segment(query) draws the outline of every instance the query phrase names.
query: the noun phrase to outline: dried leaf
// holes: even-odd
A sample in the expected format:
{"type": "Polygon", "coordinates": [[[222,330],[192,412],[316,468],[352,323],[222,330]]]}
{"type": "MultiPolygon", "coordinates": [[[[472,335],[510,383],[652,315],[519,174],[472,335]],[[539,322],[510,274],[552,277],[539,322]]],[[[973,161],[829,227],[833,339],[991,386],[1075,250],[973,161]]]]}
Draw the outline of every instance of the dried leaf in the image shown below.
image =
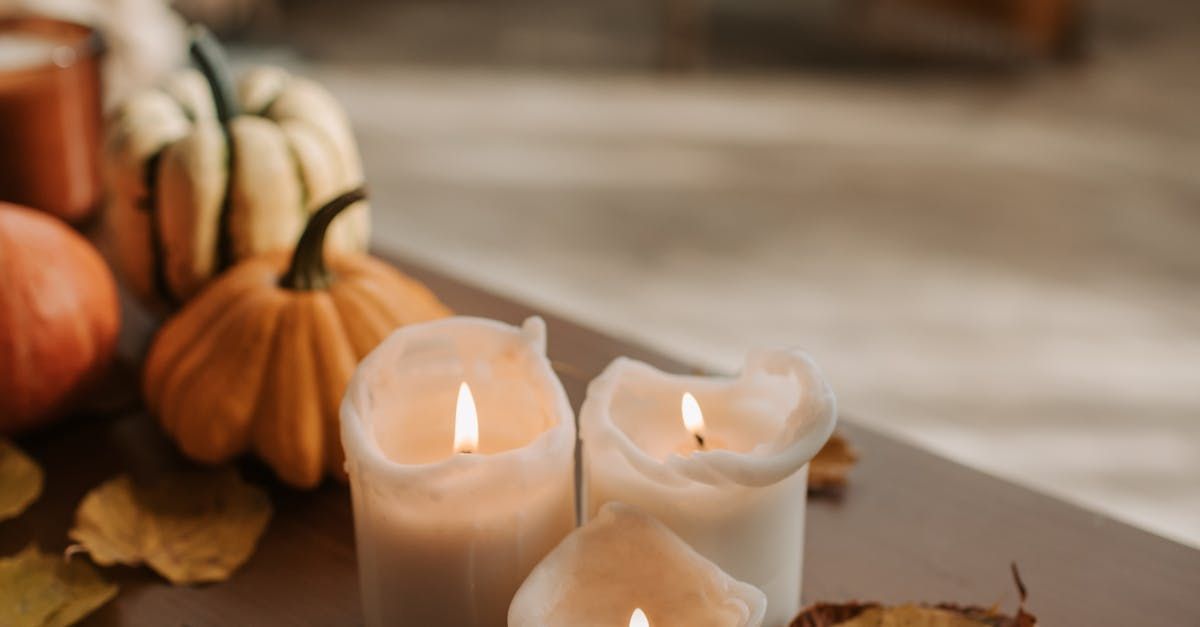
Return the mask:
{"type": "Polygon", "coordinates": [[[0,522],[18,516],[40,496],[43,486],[43,471],[36,462],[8,440],[0,439],[0,522]]]}
{"type": "Polygon", "coordinates": [[[41,553],[34,544],[17,554],[0,560],[0,625],[15,627],[64,627],[80,620],[116,596],[118,587],[103,580],[93,567],[82,559],[67,559],[60,555],[41,553]]]}
{"type": "Polygon", "coordinates": [[[846,485],[848,474],[857,462],[859,458],[859,453],[851,443],[839,432],[835,432],[810,463],[808,481],[808,488],[810,492],[835,492],[841,489],[846,485]]]}
{"type": "Polygon", "coordinates": [[[863,603],[855,602],[840,604],[819,603],[807,608],[792,622],[791,627],[1037,627],[1037,618],[1025,610],[1026,590],[1014,563],[1012,572],[1020,599],[1017,616],[1011,617],[1002,614],[995,608],[983,608],[951,604],[923,605],[908,604],[890,607],[875,603],[863,603]]]}
{"type": "Polygon", "coordinates": [[[184,472],[165,475],[152,485],[136,485],[126,474],[110,480],[86,494],[76,513],[76,524],[68,534],[99,564],[147,565],[175,584],[221,581],[226,579],[251,556],[271,516],[272,510],[268,496],[260,489],[245,482],[232,470],[202,472],[184,472]]]}

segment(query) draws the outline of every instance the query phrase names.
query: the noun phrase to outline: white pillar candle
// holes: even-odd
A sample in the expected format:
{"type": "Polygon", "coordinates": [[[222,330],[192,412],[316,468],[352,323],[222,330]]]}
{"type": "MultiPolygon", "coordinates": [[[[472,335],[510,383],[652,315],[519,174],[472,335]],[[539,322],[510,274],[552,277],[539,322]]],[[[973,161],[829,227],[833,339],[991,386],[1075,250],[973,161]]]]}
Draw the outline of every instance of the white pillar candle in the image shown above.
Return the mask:
{"type": "Polygon", "coordinates": [[[628,358],[617,359],[591,384],[580,417],[586,510],[593,515],[607,502],[618,501],[637,506],[667,525],[688,543],[735,578],[764,590],[768,599],[766,627],[782,627],[800,608],[807,464],[831,435],[836,421],[835,398],[810,358],[794,350],[752,351],[740,377],[720,378],[670,375],[628,358]],[[699,409],[702,417],[689,416],[699,409]]]}
{"type": "Polygon", "coordinates": [[[540,318],[529,318],[521,328],[475,318],[453,318],[400,328],[364,359],[349,384],[340,415],[352,495],[361,588],[367,626],[441,625],[498,627],[504,625],[512,596],[533,567],[574,527],[574,419],[567,397],[545,354],[545,325],[540,318]]]}
{"type": "Polygon", "coordinates": [[[573,532],[538,565],[518,591],[509,610],[509,627],[722,627],[758,627],[762,622],[767,603],[764,594],[754,586],[735,580],[697,552],[654,518],[626,504],[608,503],[587,524],[573,532]]]}

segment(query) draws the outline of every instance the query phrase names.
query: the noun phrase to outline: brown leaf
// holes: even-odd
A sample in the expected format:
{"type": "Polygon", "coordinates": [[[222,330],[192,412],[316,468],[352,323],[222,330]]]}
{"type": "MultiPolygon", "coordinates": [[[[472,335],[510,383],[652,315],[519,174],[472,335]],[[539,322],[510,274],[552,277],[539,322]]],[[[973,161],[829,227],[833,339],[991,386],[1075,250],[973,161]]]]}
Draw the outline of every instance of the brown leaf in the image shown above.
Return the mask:
{"type": "Polygon", "coordinates": [[[119,587],[104,581],[84,559],[69,560],[60,555],[42,554],[34,544],[17,554],[0,560],[0,625],[11,627],[64,627],[77,622],[116,596],[119,587]]]}
{"type": "Polygon", "coordinates": [[[860,456],[856,448],[839,432],[835,432],[810,463],[808,479],[808,488],[810,492],[835,492],[846,486],[848,474],[857,462],[860,456]]]}
{"type": "Polygon", "coordinates": [[[8,440],[0,439],[0,522],[18,516],[40,496],[43,486],[43,471],[36,462],[8,440]]]}
{"type": "Polygon", "coordinates": [[[262,490],[245,482],[232,470],[171,473],[148,485],[137,485],[126,474],[110,480],[86,494],[76,513],[76,524],[68,534],[99,564],[147,565],[175,584],[221,581],[226,579],[251,556],[272,514],[271,502],[262,490]]]}
{"type": "Polygon", "coordinates": [[[855,602],[840,604],[818,603],[807,608],[791,623],[791,627],[1037,627],[1037,619],[1024,609],[1026,590],[1014,563],[1011,570],[1021,599],[1017,614],[1014,618],[1002,614],[995,608],[983,608],[945,603],[934,605],[923,605],[910,604],[888,607],[878,603],[865,603],[855,602]]]}

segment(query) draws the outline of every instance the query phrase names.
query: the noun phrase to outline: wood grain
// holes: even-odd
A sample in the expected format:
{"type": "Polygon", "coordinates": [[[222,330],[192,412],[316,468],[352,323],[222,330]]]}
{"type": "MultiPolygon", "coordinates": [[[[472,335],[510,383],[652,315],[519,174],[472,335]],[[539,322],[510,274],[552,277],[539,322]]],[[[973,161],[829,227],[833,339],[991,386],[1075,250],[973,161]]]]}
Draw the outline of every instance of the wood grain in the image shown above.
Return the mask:
{"type": "MultiPolygon", "coordinates": [[[[1200,555],[1197,551],[966,468],[846,421],[846,431],[863,455],[847,490],[839,500],[815,500],[810,504],[806,556],[806,600],[946,601],[1015,607],[1016,595],[1008,575],[1008,562],[1017,561],[1030,592],[1030,609],[1048,626],[1200,625],[1200,555]]],[[[104,572],[122,586],[120,596],[86,621],[87,625],[356,625],[361,623],[348,489],[332,482],[311,493],[298,493],[274,483],[263,468],[248,460],[244,466],[249,479],[269,486],[277,511],[257,553],[229,582],[174,589],[145,569],[111,568],[104,572]]],[[[147,415],[108,410],[95,415],[82,415],[19,442],[47,468],[46,494],[23,516],[0,524],[0,554],[11,554],[32,540],[49,550],[63,549],[74,507],[87,490],[117,472],[147,473],[178,461],[147,415]]],[[[550,351],[576,408],[582,400],[587,381],[618,355],[629,355],[673,370],[690,371],[684,364],[596,333],[552,315],[542,314],[548,322],[550,351]]],[[[411,264],[401,265],[431,285],[456,311],[515,323],[536,312],[519,304],[411,264]]],[[[112,389],[134,385],[134,371],[120,370],[112,389]]]]}

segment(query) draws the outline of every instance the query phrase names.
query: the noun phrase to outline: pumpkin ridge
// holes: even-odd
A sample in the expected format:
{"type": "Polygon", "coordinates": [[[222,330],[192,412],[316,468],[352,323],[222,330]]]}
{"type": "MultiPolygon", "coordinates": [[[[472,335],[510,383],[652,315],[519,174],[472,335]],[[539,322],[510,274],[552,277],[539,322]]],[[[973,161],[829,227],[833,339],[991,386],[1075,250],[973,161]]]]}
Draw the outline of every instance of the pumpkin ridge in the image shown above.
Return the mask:
{"type": "MultiPolygon", "coordinates": [[[[147,406],[156,413],[160,413],[162,397],[171,375],[182,358],[189,354],[204,333],[219,326],[230,311],[224,299],[198,300],[196,305],[186,307],[169,320],[158,332],[143,365],[143,393],[147,406]]],[[[248,276],[244,279],[239,275],[231,276],[227,287],[221,288],[230,300],[239,299],[255,287],[254,277],[248,276]]]]}
{"type": "MultiPolygon", "coordinates": [[[[350,175],[335,149],[316,127],[296,118],[288,118],[277,122],[284,133],[296,164],[305,197],[306,220],[320,208],[314,204],[317,200],[330,197],[347,188],[362,185],[361,178],[350,175]]],[[[329,227],[330,231],[326,239],[326,250],[361,250],[365,248],[359,236],[359,225],[366,210],[366,204],[345,210],[349,217],[338,217],[329,227]]]]}
{"type": "MultiPolygon", "coordinates": [[[[382,277],[382,282],[392,285],[382,285],[375,289],[380,297],[390,300],[393,295],[406,294],[410,296],[417,294],[424,296],[418,301],[423,305],[428,306],[426,310],[418,312],[411,316],[406,316],[401,322],[405,324],[416,322],[421,322],[452,314],[451,310],[440,301],[429,287],[410,276],[400,273],[386,272],[392,268],[387,264],[373,258],[368,257],[361,260],[364,266],[382,277]]],[[[404,312],[410,312],[412,307],[400,307],[398,303],[392,303],[404,312]]]]}
{"type": "Polygon", "coordinates": [[[188,383],[188,390],[179,400],[177,427],[180,442],[189,442],[197,458],[209,462],[223,462],[245,451],[249,443],[254,414],[262,388],[264,365],[270,356],[270,346],[276,330],[283,297],[279,292],[272,291],[263,293],[252,292],[241,301],[249,304],[239,311],[237,323],[212,336],[212,345],[215,350],[206,361],[202,372],[188,383]],[[196,446],[206,447],[202,454],[196,454],[196,446]],[[213,394],[211,390],[219,390],[220,394],[213,394]]]}
{"type": "MultiPolygon", "coordinates": [[[[271,118],[278,124],[288,123],[308,131],[314,139],[324,148],[324,152],[338,171],[336,177],[339,188],[364,184],[364,176],[353,133],[345,112],[338,107],[333,97],[318,84],[303,77],[288,75],[288,90],[281,91],[277,100],[283,104],[272,107],[271,118]]],[[[348,234],[343,235],[353,250],[366,250],[369,246],[369,207],[365,204],[350,213],[350,217],[342,219],[339,228],[348,234]]]]}
{"type": "Polygon", "coordinates": [[[226,173],[226,186],[219,214],[217,228],[217,270],[215,274],[219,274],[230,267],[234,263],[233,244],[233,239],[231,231],[232,193],[235,185],[236,173],[235,167],[236,161],[235,143],[227,127],[222,124],[222,131],[225,136],[227,145],[225,169],[226,173]]]}
{"type": "MultiPolygon", "coordinates": [[[[378,282],[356,282],[355,287],[387,317],[397,325],[424,321],[449,314],[450,310],[440,303],[427,287],[405,275],[383,272],[376,275],[381,277],[378,282]],[[428,311],[414,311],[396,300],[395,295],[405,294],[410,295],[415,292],[427,294],[429,298],[420,302],[431,306],[428,311]],[[401,311],[405,314],[398,316],[394,313],[401,311]]],[[[366,262],[371,265],[375,260],[367,258],[366,262]]]]}
{"type": "Polygon", "coordinates": [[[276,363],[279,359],[280,346],[283,341],[283,320],[287,307],[283,306],[276,314],[277,321],[270,340],[264,367],[267,371],[260,382],[252,414],[254,418],[250,427],[250,442],[254,452],[272,468],[278,474],[273,460],[267,457],[262,443],[266,437],[262,434],[264,420],[271,408],[273,400],[268,388],[271,384],[271,364],[276,363]]]}
{"type": "MultiPolygon", "coordinates": [[[[271,100],[271,106],[265,110],[265,117],[277,123],[288,121],[302,125],[314,131],[319,136],[326,147],[332,149],[332,153],[341,156],[341,151],[336,140],[327,133],[322,124],[315,123],[310,119],[292,112],[281,112],[273,111],[274,107],[288,90],[284,88],[271,100]]],[[[293,77],[289,77],[288,83],[295,83],[293,77]]],[[[293,88],[294,85],[287,85],[293,88]]]]}
{"type": "Polygon", "coordinates": [[[302,163],[295,147],[285,131],[284,134],[286,148],[291,161],[300,192],[299,213],[306,222],[310,214],[308,207],[312,199],[312,195],[307,178],[305,177],[302,163]]]}
{"type": "Polygon", "coordinates": [[[278,120],[280,122],[286,120],[310,130],[315,138],[322,144],[329,154],[334,155],[338,158],[333,159],[338,165],[339,172],[346,186],[361,185],[362,179],[361,173],[357,177],[351,170],[348,164],[342,161],[341,149],[335,139],[329,135],[326,129],[319,125],[299,117],[293,116],[278,120]]]}
{"type": "Polygon", "coordinates": [[[401,321],[397,320],[394,312],[395,308],[391,306],[383,296],[368,283],[362,282],[352,282],[347,288],[359,294],[364,302],[368,303],[370,307],[374,308],[382,318],[391,321],[394,325],[398,325],[401,321]]]}
{"type": "Polygon", "coordinates": [[[276,121],[277,118],[271,114],[271,110],[279,100],[281,96],[287,89],[291,77],[289,73],[281,83],[279,88],[254,115],[276,121]]]}
{"type": "MultiPolygon", "coordinates": [[[[331,161],[337,165],[338,173],[337,178],[341,180],[341,188],[363,186],[363,174],[360,169],[357,173],[351,163],[347,163],[343,154],[343,149],[339,144],[322,125],[313,123],[303,118],[293,116],[285,119],[299,126],[310,130],[314,138],[321,143],[326,150],[326,154],[333,155],[331,161]]],[[[349,231],[352,245],[364,250],[369,246],[369,241],[359,241],[360,232],[352,226],[354,220],[358,217],[356,213],[360,214],[366,211],[365,205],[345,211],[349,216],[341,220],[342,228],[349,231]]]]}
{"type": "Polygon", "coordinates": [[[341,318],[345,320],[356,320],[355,324],[344,326],[356,356],[360,359],[365,356],[398,325],[387,312],[382,310],[356,290],[351,289],[354,282],[343,280],[330,287],[329,292],[341,318]]]}
{"type": "Polygon", "coordinates": [[[190,123],[195,124],[199,117],[195,111],[186,103],[178,99],[173,95],[162,89],[155,89],[166,96],[168,100],[175,104],[181,113],[190,123]]]}
{"type": "Polygon", "coordinates": [[[340,405],[346,387],[360,358],[352,351],[343,320],[329,292],[314,292],[313,307],[318,330],[313,336],[314,352],[321,375],[318,379],[326,384],[318,389],[318,398],[322,411],[322,424],[324,435],[324,472],[344,478],[344,453],[341,447],[339,413],[340,405]]]}
{"type": "Polygon", "coordinates": [[[276,363],[264,381],[263,396],[266,402],[257,413],[253,437],[257,451],[283,480],[296,487],[314,487],[324,474],[323,426],[320,406],[311,399],[315,391],[317,365],[308,336],[315,332],[309,299],[312,294],[298,294],[281,309],[273,359],[276,363]]]}
{"type": "Polygon", "coordinates": [[[240,298],[233,305],[222,308],[217,319],[202,332],[194,335],[185,350],[180,350],[180,357],[174,364],[172,369],[164,373],[160,386],[161,390],[158,407],[150,407],[161,417],[170,417],[170,425],[164,420],[164,426],[171,435],[182,442],[179,435],[183,418],[187,415],[186,406],[181,404],[193,387],[193,383],[202,377],[197,371],[206,368],[212,352],[222,350],[223,346],[215,341],[237,327],[245,311],[252,311],[253,298],[240,298]]]}
{"type": "Polygon", "coordinates": [[[158,296],[172,308],[178,306],[179,302],[169,285],[165,265],[165,248],[160,231],[158,192],[159,167],[169,142],[159,147],[145,162],[143,176],[147,195],[144,203],[139,203],[139,208],[148,213],[150,244],[152,263],[152,275],[154,288],[158,296]]]}
{"type": "Polygon", "coordinates": [[[300,186],[285,134],[277,125],[268,120],[252,116],[240,116],[226,128],[238,152],[230,169],[232,183],[227,212],[223,216],[223,234],[228,237],[228,252],[232,262],[267,252],[292,248],[307,219],[298,211],[300,186]]]}

